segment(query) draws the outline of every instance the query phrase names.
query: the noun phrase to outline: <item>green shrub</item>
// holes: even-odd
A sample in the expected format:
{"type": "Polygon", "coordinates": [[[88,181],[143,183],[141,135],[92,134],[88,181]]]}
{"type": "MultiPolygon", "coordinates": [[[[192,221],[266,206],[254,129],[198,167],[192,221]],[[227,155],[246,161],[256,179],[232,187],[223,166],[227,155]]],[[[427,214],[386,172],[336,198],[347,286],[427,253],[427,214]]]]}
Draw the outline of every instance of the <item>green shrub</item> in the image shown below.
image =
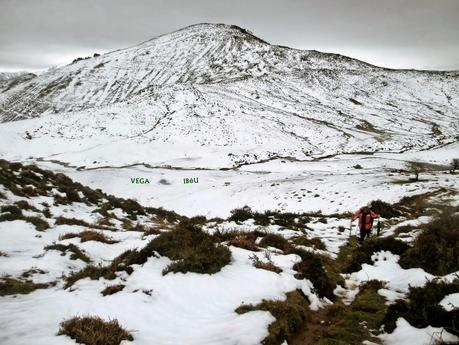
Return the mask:
{"type": "Polygon", "coordinates": [[[228,219],[228,221],[233,221],[239,223],[253,218],[253,213],[251,209],[247,206],[242,207],[244,208],[234,209],[230,211],[231,215],[228,219]]]}
{"type": "Polygon", "coordinates": [[[439,281],[430,281],[423,287],[410,287],[406,300],[399,300],[394,304],[390,305],[382,323],[383,323],[386,331],[391,332],[396,328],[396,320],[400,317],[404,317],[413,327],[422,328],[429,326],[438,327],[443,327],[449,332],[459,337],[459,308],[448,312],[438,303],[447,295],[459,292],[459,279],[457,279],[450,283],[439,281]]]}
{"type": "Polygon", "coordinates": [[[309,279],[312,283],[317,293],[320,297],[326,297],[332,300],[335,298],[333,291],[335,287],[326,271],[325,271],[323,262],[321,256],[314,253],[302,250],[296,249],[291,251],[301,257],[301,261],[295,264],[292,268],[298,273],[294,276],[298,279],[309,279]]]}
{"type": "Polygon", "coordinates": [[[289,250],[292,247],[290,243],[282,236],[277,234],[271,233],[270,233],[263,237],[259,244],[260,246],[267,247],[272,247],[285,251],[289,250]]]}
{"type": "Polygon", "coordinates": [[[324,330],[319,341],[313,343],[319,345],[330,345],[361,344],[365,341],[371,340],[374,343],[379,343],[378,339],[373,334],[378,332],[378,330],[386,312],[385,298],[377,293],[378,289],[383,287],[382,283],[378,281],[370,281],[362,286],[355,299],[350,306],[346,306],[341,303],[336,303],[327,307],[326,314],[323,318],[329,321],[323,328],[324,330]],[[366,322],[363,327],[362,322],[366,322]]]}
{"type": "Polygon", "coordinates": [[[343,271],[345,273],[350,273],[361,270],[361,265],[365,263],[370,264],[372,263],[371,257],[375,252],[384,251],[389,251],[394,254],[401,255],[410,247],[404,242],[396,239],[392,237],[385,237],[381,238],[371,238],[364,241],[360,246],[354,247],[348,257],[341,259],[344,264],[343,271]]]}
{"type": "Polygon", "coordinates": [[[298,332],[305,326],[309,313],[309,304],[306,297],[300,290],[289,292],[285,301],[277,301],[263,300],[259,305],[242,305],[236,309],[236,313],[241,314],[258,310],[270,312],[276,320],[268,326],[268,330],[269,334],[262,342],[263,345],[279,345],[286,340],[290,342],[298,332]]]}
{"type": "Polygon", "coordinates": [[[7,205],[5,206],[1,206],[0,211],[3,213],[8,213],[12,215],[18,216],[22,216],[22,212],[21,208],[16,205],[7,205]]]}
{"type": "Polygon", "coordinates": [[[61,322],[58,335],[66,335],[73,339],[79,344],[92,345],[119,345],[123,341],[131,341],[134,339],[131,334],[121,327],[116,319],[115,320],[105,321],[99,317],[93,316],[86,316],[82,317],[74,317],[68,320],[61,322]]]}
{"type": "Polygon", "coordinates": [[[301,237],[296,237],[292,239],[292,242],[296,245],[301,245],[309,247],[313,247],[320,250],[326,250],[326,246],[325,245],[319,237],[309,238],[305,236],[299,236],[301,237]]]}
{"type": "Polygon", "coordinates": [[[47,288],[49,284],[36,284],[31,281],[27,280],[21,280],[13,278],[3,277],[5,278],[0,278],[0,296],[12,295],[19,294],[28,294],[37,289],[47,288]]]}
{"type": "Polygon", "coordinates": [[[431,274],[438,275],[445,275],[457,271],[459,267],[459,215],[445,212],[439,217],[425,225],[425,230],[420,233],[414,242],[412,248],[408,249],[401,257],[399,263],[403,268],[420,267],[431,274]]]}
{"type": "Polygon", "coordinates": [[[140,264],[146,261],[154,252],[158,252],[160,255],[169,257],[173,262],[165,269],[163,273],[174,272],[191,272],[212,274],[217,272],[231,261],[231,253],[228,248],[222,245],[217,245],[213,242],[212,237],[195,226],[192,226],[188,223],[182,223],[173,230],[161,233],[160,235],[148,243],[139,253],[140,262],[135,262],[140,264]]]}

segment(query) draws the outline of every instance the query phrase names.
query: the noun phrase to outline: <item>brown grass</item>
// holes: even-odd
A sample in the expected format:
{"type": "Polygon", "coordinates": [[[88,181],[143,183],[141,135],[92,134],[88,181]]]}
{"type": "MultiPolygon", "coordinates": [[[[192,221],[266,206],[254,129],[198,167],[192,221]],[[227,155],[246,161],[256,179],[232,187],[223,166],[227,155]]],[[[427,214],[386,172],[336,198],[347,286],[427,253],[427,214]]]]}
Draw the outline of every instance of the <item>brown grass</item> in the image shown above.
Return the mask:
{"type": "Polygon", "coordinates": [[[66,335],[73,339],[78,343],[89,345],[119,345],[124,340],[132,341],[134,338],[129,332],[122,328],[116,319],[108,321],[106,321],[96,316],[85,316],[81,317],[75,317],[61,322],[58,335],[66,335]]]}
{"type": "Polygon", "coordinates": [[[256,234],[252,233],[254,232],[248,232],[237,231],[230,233],[232,234],[232,238],[228,241],[228,245],[237,247],[252,251],[258,251],[259,249],[258,245],[255,242],[257,238],[256,234]]]}
{"type": "Polygon", "coordinates": [[[282,272],[282,269],[275,265],[272,260],[270,256],[268,251],[266,251],[265,254],[265,261],[261,260],[258,256],[254,254],[248,258],[252,261],[253,266],[260,269],[264,269],[275,273],[279,273],[282,272]]]}
{"type": "Polygon", "coordinates": [[[72,253],[70,257],[73,261],[79,259],[87,263],[91,262],[91,259],[79,248],[76,245],[72,244],[67,245],[59,244],[51,244],[53,245],[49,245],[44,248],[46,250],[54,250],[61,251],[64,255],[68,250],[72,253]]]}
{"type": "Polygon", "coordinates": [[[320,238],[316,237],[312,238],[308,238],[305,236],[299,236],[301,237],[296,237],[292,239],[292,242],[296,245],[302,245],[308,247],[313,247],[320,250],[326,250],[326,246],[325,245],[320,238]]]}
{"type": "Polygon", "coordinates": [[[90,225],[86,222],[85,221],[74,218],[68,218],[60,216],[61,217],[56,218],[56,225],[71,225],[84,226],[88,226],[90,225]]]}
{"type": "Polygon", "coordinates": [[[120,242],[115,240],[114,240],[108,237],[101,232],[94,231],[90,230],[86,230],[79,233],[70,233],[64,234],[59,237],[59,240],[63,240],[77,237],[80,238],[81,242],[94,241],[95,241],[107,244],[112,244],[120,242]]]}
{"type": "Polygon", "coordinates": [[[4,277],[6,278],[0,278],[0,296],[12,295],[19,294],[28,294],[37,289],[42,289],[50,286],[47,284],[36,284],[29,280],[22,280],[14,278],[4,277]]]}
{"type": "Polygon", "coordinates": [[[116,284],[118,285],[112,285],[108,286],[101,292],[103,296],[111,295],[123,290],[125,286],[126,285],[120,284],[116,284]]]}

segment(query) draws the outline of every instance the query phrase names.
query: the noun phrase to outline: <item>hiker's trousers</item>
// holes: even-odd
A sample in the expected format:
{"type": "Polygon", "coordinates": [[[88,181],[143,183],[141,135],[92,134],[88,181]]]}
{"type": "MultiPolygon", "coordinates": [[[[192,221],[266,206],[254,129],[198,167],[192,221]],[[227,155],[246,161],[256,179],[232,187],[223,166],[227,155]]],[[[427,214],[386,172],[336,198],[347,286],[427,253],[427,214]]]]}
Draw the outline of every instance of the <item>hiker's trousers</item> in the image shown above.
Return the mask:
{"type": "Polygon", "coordinates": [[[363,241],[366,238],[370,237],[371,229],[366,230],[363,226],[361,229],[360,227],[360,236],[359,241],[363,241]]]}

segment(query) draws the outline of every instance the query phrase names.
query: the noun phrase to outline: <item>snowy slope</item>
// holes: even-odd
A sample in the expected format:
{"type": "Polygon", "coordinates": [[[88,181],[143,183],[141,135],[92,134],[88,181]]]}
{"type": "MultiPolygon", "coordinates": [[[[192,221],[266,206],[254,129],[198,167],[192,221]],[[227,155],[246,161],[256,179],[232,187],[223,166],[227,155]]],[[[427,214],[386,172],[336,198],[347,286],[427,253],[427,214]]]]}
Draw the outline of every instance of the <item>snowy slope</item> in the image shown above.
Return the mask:
{"type": "Polygon", "coordinates": [[[0,92],[5,92],[13,88],[22,83],[24,83],[35,77],[36,75],[32,73],[24,72],[0,72],[0,92]]]}
{"type": "Polygon", "coordinates": [[[63,139],[70,147],[77,140],[89,161],[95,161],[88,150],[99,145],[128,148],[129,153],[117,157],[126,164],[138,162],[132,152],[149,147],[157,151],[166,146],[173,157],[176,151],[183,157],[200,157],[207,163],[217,157],[221,168],[263,160],[278,156],[300,159],[348,152],[399,151],[428,148],[455,141],[459,126],[459,77],[457,72],[430,72],[389,70],[372,66],[343,56],[270,45],[241,28],[225,25],[199,24],[165,35],[133,47],[77,62],[45,73],[0,94],[0,121],[6,122],[1,127],[2,132],[11,132],[14,138],[3,138],[2,146],[15,145],[17,154],[28,157],[41,142],[38,138],[56,138],[44,144],[48,149],[40,154],[45,157],[54,154],[63,139]],[[35,117],[39,120],[17,125],[7,122],[35,117]],[[30,141],[22,142],[27,130],[30,141]],[[203,147],[211,149],[201,153],[203,147]]]}
{"type": "Polygon", "coordinates": [[[242,29],[234,26],[202,24],[189,27],[130,48],[113,52],[99,57],[83,60],[61,68],[51,70],[8,94],[3,101],[4,119],[15,119],[18,112],[26,116],[37,115],[45,111],[59,111],[86,108],[97,105],[108,104],[123,100],[149,86],[157,85],[218,83],[275,73],[298,73],[306,68],[346,69],[351,68],[368,69],[367,65],[351,59],[314,52],[307,52],[272,46],[254,36],[242,29]]]}

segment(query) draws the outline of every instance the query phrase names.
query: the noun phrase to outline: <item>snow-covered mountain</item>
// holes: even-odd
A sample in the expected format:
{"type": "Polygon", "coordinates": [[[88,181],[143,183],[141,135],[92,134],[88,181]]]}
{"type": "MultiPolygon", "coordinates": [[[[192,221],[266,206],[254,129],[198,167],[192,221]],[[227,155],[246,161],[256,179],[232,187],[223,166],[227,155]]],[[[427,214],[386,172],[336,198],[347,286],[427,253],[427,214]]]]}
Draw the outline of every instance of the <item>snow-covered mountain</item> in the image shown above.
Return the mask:
{"type": "Polygon", "coordinates": [[[5,92],[12,88],[33,78],[37,75],[27,72],[0,72],[0,92],[5,92]]]}
{"type": "MultiPolygon", "coordinates": [[[[384,69],[340,55],[298,50],[269,44],[240,27],[218,24],[198,24],[151,40],[136,46],[76,62],[47,72],[5,90],[0,95],[0,122],[42,117],[25,125],[8,125],[25,139],[54,138],[72,141],[85,139],[89,147],[123,141],[123,147],[162,144],[178,148],[182,157],[195,156],[200,147],[211,147],[227,158],[220,160],[220,166],[230,166],[267,159],[278,156],[300,159],[348,152],[399,151],[428,148],[456,140],[459,127],[459,73],[384,69]]],[[[40,157],[58,153],[55,141],[48,151],[40,151],[40,157]]],[[[101,158],[89,155],[89,161],[101,158]]]]}

